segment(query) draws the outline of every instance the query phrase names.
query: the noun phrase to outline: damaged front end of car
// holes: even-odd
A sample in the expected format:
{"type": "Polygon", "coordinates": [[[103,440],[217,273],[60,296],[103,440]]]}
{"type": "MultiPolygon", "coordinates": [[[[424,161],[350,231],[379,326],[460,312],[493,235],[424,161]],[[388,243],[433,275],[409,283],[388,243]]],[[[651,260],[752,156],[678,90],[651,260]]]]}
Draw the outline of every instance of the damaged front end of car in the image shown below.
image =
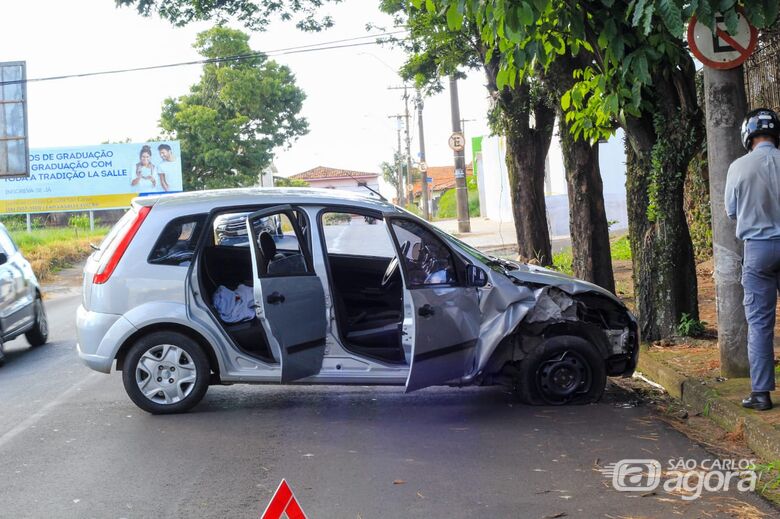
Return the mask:
{"type": "Polygon", "coordinates": [[[476,366],[469,383],[526,385],[526,400],[540,400],[544,403],[564,403],[570,401],[599,399],[606,376],[631,376],[636,366],[639,347],[638,327],[635,319],[622,302],[609,292],[595,285],[540,267],[504,262],[504,276],[495,270],[491,274],[492,283],[483,289],[480,300],[482,319],[476,366]]]}

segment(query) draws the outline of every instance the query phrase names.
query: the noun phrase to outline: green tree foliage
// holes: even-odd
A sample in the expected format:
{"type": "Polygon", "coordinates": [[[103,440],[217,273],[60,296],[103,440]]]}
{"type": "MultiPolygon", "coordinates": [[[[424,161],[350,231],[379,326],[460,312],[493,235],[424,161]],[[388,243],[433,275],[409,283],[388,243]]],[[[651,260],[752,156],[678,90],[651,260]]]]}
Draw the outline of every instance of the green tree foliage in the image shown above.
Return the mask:
{"type": "Polygon", "coordinates": [[[398,192],[399,190],[399,183],[398,164],[401,163],[402,167],[402,174],[406,175],[406,162],[403,158],[402,154],[395,150],[392,162],[384,161],[380,164],[380,169],[382,172],[383,180],[389,184],[398,192]]]}
{"type": "Polygon", "coordinates": [[[693,62],[682,39],[685,22],[695,13],[707,26],[714,27],[716,10],[723,13],[727,27],[733,30],[737,22],[736,8],[743,8],[749,20],[761,28],[768,25],[777,17],[777,0],[700,0],[696,2],[667,0],[411,0],[430,12],[444,13],[453,31],[468,23],[475,23],[490,59],[499,61],[496,84],[513,86],[528,77],[544,75],[558,58],[568,52],[576,56],[584,50],[594,56],[575,72],[576,83],[559,97],[569,128],[575,136],[593,141],[612,134],[616,125],[625,127],[627,138],[627,189],[635,285],[642,336],[650,340],[673,334],[682,312],[698,318],[693,250],[683,208],[683,187],[688,163],[699,148],[703,133],[702,118],[695,95],[693,62]]]}
{"type": "MultiPolygon", "coordinates": [[[[397,151],[395,151],[394,154],[393,162],[383,161],[380,165],[380,169],[382,172],[383,180],[389,184],[398,192],[399,188],[398,181],[398,164],[401,163],[401,173],[406,180],[407,177],[407,167],[408,165],[405,156],[397,151]]],[[[421,175],[419,171],[416,167],[412,167],[412,183],[419,181],[421,179],[421,175]]]]}
{"type": "Polygon", "coordinates": [[[274,180],[274,187],[308,187],[309,183],[304,180],[291,178],[281,177],[276,177],[274,180]]]}
{"type": "Polygon", "coordinates": [[[652,87],[659,63],[675,67],[687,55],[686,46],[682,39],[686,23],[694,14],[707,26],[714,27],[716,12],[722,12],[728,30],[735,30],[737,23],[737,9],[743,9],[748,20],[759,28],[769,27],[777,17],[780,3],[775,0],[699,0],[695,2],[674,0],[412,0],[413,4],[434,13],[445,13],[449,26],[455,31],[470,23],[476,24],[489,57],[497,55],[500,61],[500,71],[497,76],[498,86],[511,85],[534,72],[534,67],[546,68],[569,47],[576,56],[581,49],[595,53],[594,64],[577,72],[578,83],[561,100],[564,110],[569,111],[568,117],[577,122],[575,130],[589,140],[612,134],[615,122],[630,116],[641,116],[643,92],[652,87]]]}
{"type": "Polygon", "coordinates": [[[489,117],[493,131],[505,135],[507,144],[507,165],[519,251],[522,256],[539,259],[542,264],[550,264],[552,258],[544,195],[545,160],[552,135],[555,112],[550,93],[546,90],[543,82],[532,79],[515,84],[498,86],[496,81],[500,60],[491,58],[481,37],[478,22],[463,16],[455,27],[444,10],[435,8],[434,2],[413,5],[401,0],[384,0],[380,5],[381,9],[394,17],[395,24],[407,26],[411,32],[410,38],[394,41],[406,51],[408,58],[401,71],[402,76],[408,79],[414,78],[417,84],[428,92],[437,92],[443,89],[441,78],[449,76],[462,77],[461,69],[481,69],[486,73],[488,91],[494,102],[489,117]]]}
{"type": "Polygon", "coordinates": [[[194,47],[205,57],[214,60],[228,56],[249,55],[248,59],[211,62],[205,65],[199,82],[192,86],[189,94],[176,98],[165,99],[159,126],[171,137],[181,140],[184,183],[186,189],[200,189],[250,186],[256,184],[259,173],[271,163],[274,148],[287,145],[308,131],[307,121],[299,115],[305,95],[296,85],[294,76],[288,68],[280,65],[260,54],[254,54],[248,43],[248,36],[240,31],[219,26],[198,34],[194,47]]]}
{"type": "Polygon", "coordinates": [[[234,20],[241,22],[248,30],[263,31],[274,18],[286,21],[294,21],[299,29],[307,31],[318,31],[333,26],[333,19],[329,16],[320,14],[320,8],[327,3],[338,3],[342,0],[295,0],[287,2],[275,0],[115,0],[117,6],[134,6],[140,15],[149,16],[155,13],[177,26],[184,26],[193,22],[204,21],[211,21],[219,23],[234,20]]]}

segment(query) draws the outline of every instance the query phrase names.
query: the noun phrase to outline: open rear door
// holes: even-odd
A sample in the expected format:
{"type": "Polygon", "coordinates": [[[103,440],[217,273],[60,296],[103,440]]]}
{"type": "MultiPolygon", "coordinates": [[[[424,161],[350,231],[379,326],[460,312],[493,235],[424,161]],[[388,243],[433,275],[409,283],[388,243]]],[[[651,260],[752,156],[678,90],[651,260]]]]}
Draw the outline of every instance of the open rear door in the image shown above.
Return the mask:
{"type": "MultiPolygon", "coordinates": [[[[419,222],[407,217],[389,217],[388,222],[397,252],[405,286],[405,306],[412,305],[413,338],[412,357],[406,390],[411,391],[429,386],[455,381],[472,372],[475,367],[476,349],[481,317],[477,289],[466,285],[463,273],[457,271],[455,255],[442,240],[419,222]]],[[[405,328],[409,318],[404,319],[405,328]]]]}
{"type": "Polygon", "coordinates": [[[265,329],[272,351],[278,353],[281,366],[281,382],[288,382],[318,374],[321,368],[325,350],[326,316],[323,285],[314,270],[306,233],[302,229],[301,222],[305,222],[306,214],[286,205],[268,208],[248,215],[246,224],[252,253],[254,278],[254,293],[258,316],[265,329]]]}

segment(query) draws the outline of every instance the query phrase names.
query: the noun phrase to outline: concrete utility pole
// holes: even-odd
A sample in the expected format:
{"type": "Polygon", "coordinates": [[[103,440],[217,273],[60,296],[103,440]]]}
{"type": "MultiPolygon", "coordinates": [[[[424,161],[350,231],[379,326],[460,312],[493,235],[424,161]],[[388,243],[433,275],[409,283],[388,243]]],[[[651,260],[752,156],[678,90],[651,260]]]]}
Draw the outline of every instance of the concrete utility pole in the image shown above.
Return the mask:
{"type": "MultiPolygon", "coordinates": [[[[458,228],[461,233],[470,232],[470,223],[468,207],[468,195],[466,183],[464,148],[459,151],[454,151],[455,177],[457,205],[458,228]]],[[[449,79],[451,108],[452,127],[453,133],[461,133],[461,128],[457,84],[457,80],[453,74],[449,79]]]]}
{"type": "Polygon", "coordinates": [[[401,160],[402,155],[401,142],[401,125],[402,127],[401,119],[404,115],[392,115],[387,118],[396,118],[397,144],[397,154],[396,158],[397,178],[398,189],[397,190],[397,201],[399,206],[405,206],[404,185],[404,181],[403,168],[401,160]]]}
{"type": "Polygon", "coordinates": [[[403,98],[405,106],[405,111],[403,116],[405,121],[405,133],[406,155],[407,168],[406,177],[406,190],[412,192],[410,193],[404,192],[404,198],[406,201],[406,195],[409,194],[409,202],[413,204],[414,196],[412,174],[412,162],[410,150],[411,143],[410,128],[409,97],[408,87],[405,83],[402,87],[388,87],[389,90],[403,90],[403,98]]]}
{"type": "Polygon", "coordinates": [[[405,118],[406,155],[407,163],[407,179],[406,177],[408,193],[407,192],[409,204],[414,204],[414,185],[412,171],[412,163],[410,147],[410,124],[409,101],[409,95],[406,86],[404,86],[405,118]]]}
{"type": "MultiPolygon", "coordinates": [[[[416,105],[418,113],[418,121],[419,143],[420,154],[419,158],[420,164],[425,164],[426,162],[423,119],[423,100],[420,90],[417,90],[416,101],[416,105]]],[[[430,220],[428,184],[427,179],[427,171],[422,171],[421,168],[422,192],[422,203],[423,215],[426,220],[430,220]]]]}
{"type": "Polygon", "coordinates": [[[742,242],[735,237],[735,223],[726,216],[724,196],[727,171],[732,161],[746,153],[741,143],[740,128],[742,119],[747,111],[743,72],[742,66],[727,70],[718,70],[704,66],[704,82],[710,195],[714,257],[719,350],[722,375],[726,377],[745,377],[749,375],[749,368],[747,352],[747,326],[743,304],[743,289],[741,283],[741,261],[743,253],[742,242]]]}

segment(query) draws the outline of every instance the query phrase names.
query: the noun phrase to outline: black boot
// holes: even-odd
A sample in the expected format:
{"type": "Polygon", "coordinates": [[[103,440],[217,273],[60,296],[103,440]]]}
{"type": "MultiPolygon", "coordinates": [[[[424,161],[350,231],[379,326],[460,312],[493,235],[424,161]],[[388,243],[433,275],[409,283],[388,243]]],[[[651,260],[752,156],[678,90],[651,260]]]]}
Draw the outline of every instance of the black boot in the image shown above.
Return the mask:
{"type": "Polygon", "coordinates": [[[752,392],[750,396],[742,400],[742,407],[748,408],[762,411],[772,409],[773,406],[771,400],[769,392],[752,392]]]}

